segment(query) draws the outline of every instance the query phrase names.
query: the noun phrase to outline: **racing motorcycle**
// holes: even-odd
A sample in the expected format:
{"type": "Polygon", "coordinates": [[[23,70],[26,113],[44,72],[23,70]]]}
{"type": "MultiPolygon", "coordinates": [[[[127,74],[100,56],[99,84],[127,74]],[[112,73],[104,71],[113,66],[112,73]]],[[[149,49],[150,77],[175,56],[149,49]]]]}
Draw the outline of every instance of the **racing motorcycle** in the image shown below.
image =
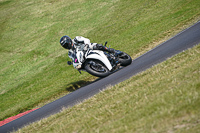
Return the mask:
{"type": "MultiPolygon", "coordinates": [[[[81,71],[86,71],[92,75],[99,77],[105,77],[109,75],[120,68],[121,67],[129,65],[132,63],[132,60],[130,56],[124,52],[117,50],[116,49],[114,53],[106,52],[108,51],[94,50],[89,49],[85,52],[76,50],[76,55],[72,55],[77,57],[75,59],[72,64],[72,62],[70,61],[68,61],[68,65],[69,65],[73,64],[74,68],[76,68],[81,74],[81,71]]],[[[106,46],[107,42],[106,41],[104,46],[106,46]]],[[[70,59],[74,59],[74,56],[73,58],[70,59]]],[[[70,50],[69,53],[70,54],[70,50]]],[[[70,57],[70,55],[68,56],[70,57]]]]}

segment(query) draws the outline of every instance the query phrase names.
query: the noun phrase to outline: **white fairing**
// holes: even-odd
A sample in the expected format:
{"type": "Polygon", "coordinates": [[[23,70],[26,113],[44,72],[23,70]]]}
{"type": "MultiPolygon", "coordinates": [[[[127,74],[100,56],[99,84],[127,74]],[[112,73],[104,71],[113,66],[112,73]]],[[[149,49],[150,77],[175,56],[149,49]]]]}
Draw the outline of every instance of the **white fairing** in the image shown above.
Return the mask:
{"type": "Polygon", "coordinates": [[[84,59],[83,56],[84,58],[84,53],[81,51],[77,51],[77,58],[79,63],[81,63],[85,60],[84,59]]]}
{"type": "Polygon", "coordinates": [[[88,59],[93,59],[101,61],[108,69],[108,70],[112,70],[112,67],[110,62],[106,56],[103,51],[97,50],[90,50],[88,49],[85,55],[84,55],[83,51],[82,51],[78,49],[76,49],[76,51],[70,49],[68,53],[68,56],[72,59],[73,65],[73,67],[77,69],[81,68],[83,62],[88,59]]]}
{"type": "Polygon", "coordinates": [[[96,59],[102,62],[102,64],[103,62],[105,66],[110,70],[112,69],[112,67],[109,61],[105,55],[103,51],[97,50],[92,50],[88,51],[89,52],[85,55],[89,55],[85,57],[87,58],[85,59],[96,59]]]}

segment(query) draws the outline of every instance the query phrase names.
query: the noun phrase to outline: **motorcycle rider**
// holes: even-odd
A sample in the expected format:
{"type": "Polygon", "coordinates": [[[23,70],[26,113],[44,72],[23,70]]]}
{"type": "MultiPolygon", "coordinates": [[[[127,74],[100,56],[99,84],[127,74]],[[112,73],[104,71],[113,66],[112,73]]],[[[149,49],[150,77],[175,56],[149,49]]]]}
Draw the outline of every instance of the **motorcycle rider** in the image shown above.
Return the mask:
{"type": "Polygon", "coordinates": [[[113,53],[115,53],[115,50],[111,48],[108,48],[104,46],[101,44],[94,43],[90,43],[90,40],[87,38],[81,36],[77,36],[73,39],[72,40],[69,36],[65,35],[66,36],[61,37],[60,42],[61,46],[65,48],[65,49],[69,49],[68,56],[72,59],[73,63],[76,63],[77,59],[76,54],[76,49],[78,49],[78,51],[83,51],[84,55],[85,53],[88,49],[94,50],[98,50],[107,51],[113,53]]]}

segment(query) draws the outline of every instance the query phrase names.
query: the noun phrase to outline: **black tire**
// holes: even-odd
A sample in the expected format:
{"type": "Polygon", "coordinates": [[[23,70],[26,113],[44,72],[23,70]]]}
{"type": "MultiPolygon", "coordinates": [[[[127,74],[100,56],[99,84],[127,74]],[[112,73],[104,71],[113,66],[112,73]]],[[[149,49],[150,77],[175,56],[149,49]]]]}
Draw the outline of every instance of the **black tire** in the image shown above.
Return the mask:
{"type": "Polygon", "coordinates": [[[111,73],[103,63],[97,60],[89,60],[85,62],[84,67],[86,71],[92,75],[99,77],[105,77],[109,75],[110,73],[111,75],[111,73]],[[95,65],[92,64],[95,63],[95,65]]]}
{"type": "Polygon", "coordinates": [[[119,61],[122,67],[123,66],[127,66],[131,64],[132,62],[132,58],[127,54],[123,52],[119,55],[118,54],[119,61]]]}

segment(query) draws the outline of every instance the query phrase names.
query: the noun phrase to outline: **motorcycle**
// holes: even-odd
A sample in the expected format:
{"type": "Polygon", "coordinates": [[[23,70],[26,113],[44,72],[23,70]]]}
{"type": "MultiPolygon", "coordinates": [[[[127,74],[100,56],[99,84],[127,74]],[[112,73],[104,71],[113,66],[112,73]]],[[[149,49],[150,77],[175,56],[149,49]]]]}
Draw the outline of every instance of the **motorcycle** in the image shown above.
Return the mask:
{"type": "MultiPolygon", "coordinates": [[[[109,75],[120,68],[121,67],[130,65],[132,62],[132,60],[130,56],[124,52],[117,50],[116,49],[114,53],[106,52],[108,51],[94,50],[88,49],[84,54],[83,51],[80,51],[76,50],[76,55],[69,55],[70,59],[76,59],[72,61],[74,62],[68,61],[68,65],[69,65],[73,64],[74,68],[78,70],[81,74],[81,71],[86,71],[92,75],[94,76],[101,77],[105,77],[109,75]],[[73,57],[76,56],[75,58],[73,57]]],[[[106,41],[104,46],[106,46],[107,42],[106,41]]],[[[73,52],[72,51],[70,52],[69,50],[69,54],[73,52]]]]}

